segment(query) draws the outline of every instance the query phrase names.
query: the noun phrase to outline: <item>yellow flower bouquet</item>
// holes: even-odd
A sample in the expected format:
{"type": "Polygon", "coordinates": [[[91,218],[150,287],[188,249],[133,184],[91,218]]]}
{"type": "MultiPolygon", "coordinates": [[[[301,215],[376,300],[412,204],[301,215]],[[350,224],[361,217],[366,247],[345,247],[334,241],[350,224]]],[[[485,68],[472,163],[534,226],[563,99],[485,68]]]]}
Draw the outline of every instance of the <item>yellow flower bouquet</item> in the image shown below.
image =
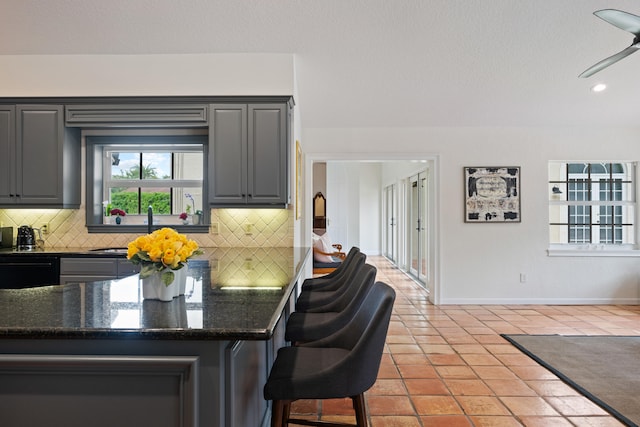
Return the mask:
{"type": "Polygon", "coordinates": [[[174,277],[173,271],[183,268],[188,259],[194,255],[202,254],[197,243],[171,228],[163,228],[154,231],[150,234],[144,235],[137,238],[128,244],[127,258],[134,264],[141,265],[139,278],[146,278],[157,272],[162,272],[162,282],[167,286],[173,283],[174,277]]]}

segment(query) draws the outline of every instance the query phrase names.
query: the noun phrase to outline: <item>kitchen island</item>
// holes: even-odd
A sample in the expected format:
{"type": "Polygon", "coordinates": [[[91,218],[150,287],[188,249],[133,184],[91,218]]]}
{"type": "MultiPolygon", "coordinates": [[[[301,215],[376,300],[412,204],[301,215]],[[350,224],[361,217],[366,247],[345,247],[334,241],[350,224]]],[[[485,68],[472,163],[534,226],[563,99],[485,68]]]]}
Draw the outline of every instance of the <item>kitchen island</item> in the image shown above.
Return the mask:
{"type": "Polygon", "coordinates": [[[0,426],[34,425],[97,426],[130,425],[255,427],[268,423],[268,403],[262,398],[262,390],[277,349],[284,345],[284,324],[293,307],[310,255],[309,248],[205,248],[205,255],[190,261],[185,295],[168,302],[142,300],[137,274],[118,280],[72,283],[62,285],[0,290],[0,426]]]}

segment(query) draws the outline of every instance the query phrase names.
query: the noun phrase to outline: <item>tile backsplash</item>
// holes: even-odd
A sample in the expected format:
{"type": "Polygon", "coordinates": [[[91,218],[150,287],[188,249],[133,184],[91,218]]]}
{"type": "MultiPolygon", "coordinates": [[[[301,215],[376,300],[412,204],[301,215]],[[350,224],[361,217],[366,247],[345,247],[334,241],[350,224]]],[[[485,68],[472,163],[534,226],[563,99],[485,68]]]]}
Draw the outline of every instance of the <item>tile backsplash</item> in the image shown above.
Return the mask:
{"type": "MultiPolygon", "coordinates": [[[[211,226],[208,234],[187,234],[202,247],[293,247],[294,209],[211,209],[211,226]]],[[[15,240],[17,226],[26,225],[38,228],[47,223],[50,231],[43,235],[45,247],[74,248],[124,247],[140,233],[88,233],[85,224],[85,210],[81,209],[0,209],[0,225],[13,227],[15,240]]]]}

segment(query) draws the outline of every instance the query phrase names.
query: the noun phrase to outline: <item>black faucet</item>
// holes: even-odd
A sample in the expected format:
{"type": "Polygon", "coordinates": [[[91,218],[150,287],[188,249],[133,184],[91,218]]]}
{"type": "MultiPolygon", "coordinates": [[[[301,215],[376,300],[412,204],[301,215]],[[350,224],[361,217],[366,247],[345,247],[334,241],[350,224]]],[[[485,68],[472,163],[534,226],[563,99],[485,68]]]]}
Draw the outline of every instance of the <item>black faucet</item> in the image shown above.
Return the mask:
{"type": "Polygon", "coordinates": [[[153,209],[151,205],[149,205],[148,210],[148,234],[150,234],[152,233],[153,225],[153,209]]]}

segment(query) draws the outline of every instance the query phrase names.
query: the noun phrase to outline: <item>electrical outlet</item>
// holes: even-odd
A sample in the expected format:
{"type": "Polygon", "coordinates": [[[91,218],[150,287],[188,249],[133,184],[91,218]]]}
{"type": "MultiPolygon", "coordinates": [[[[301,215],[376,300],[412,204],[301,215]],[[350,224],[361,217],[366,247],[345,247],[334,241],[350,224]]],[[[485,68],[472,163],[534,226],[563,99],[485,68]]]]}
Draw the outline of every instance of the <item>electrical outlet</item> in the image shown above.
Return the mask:
{"type": "Polygon", "coordinates": [[[218,233],[219,235],[219,224],[218,222],[214,222],[210,224],[211,234],[217,235],[218,233]]]}
{"type": "Polygon", "coordinates": [[[527,279],[527,277],[525,273],[520,273],[520,283],[526,283],[527,279]]]}
{"type": "Polygon", "coordinates": [[[50,227],[49,223],[45,223],[41,225],[41,232],[44,234],[48,234],[50,231],[50,227]]]}
{"type": "Polygon", "coordinates": [[[252,234],[253,230],[253,224],[251,223],[246,223],[242,225],[244,226],[243,227],[246,235],[252,234]]]}

